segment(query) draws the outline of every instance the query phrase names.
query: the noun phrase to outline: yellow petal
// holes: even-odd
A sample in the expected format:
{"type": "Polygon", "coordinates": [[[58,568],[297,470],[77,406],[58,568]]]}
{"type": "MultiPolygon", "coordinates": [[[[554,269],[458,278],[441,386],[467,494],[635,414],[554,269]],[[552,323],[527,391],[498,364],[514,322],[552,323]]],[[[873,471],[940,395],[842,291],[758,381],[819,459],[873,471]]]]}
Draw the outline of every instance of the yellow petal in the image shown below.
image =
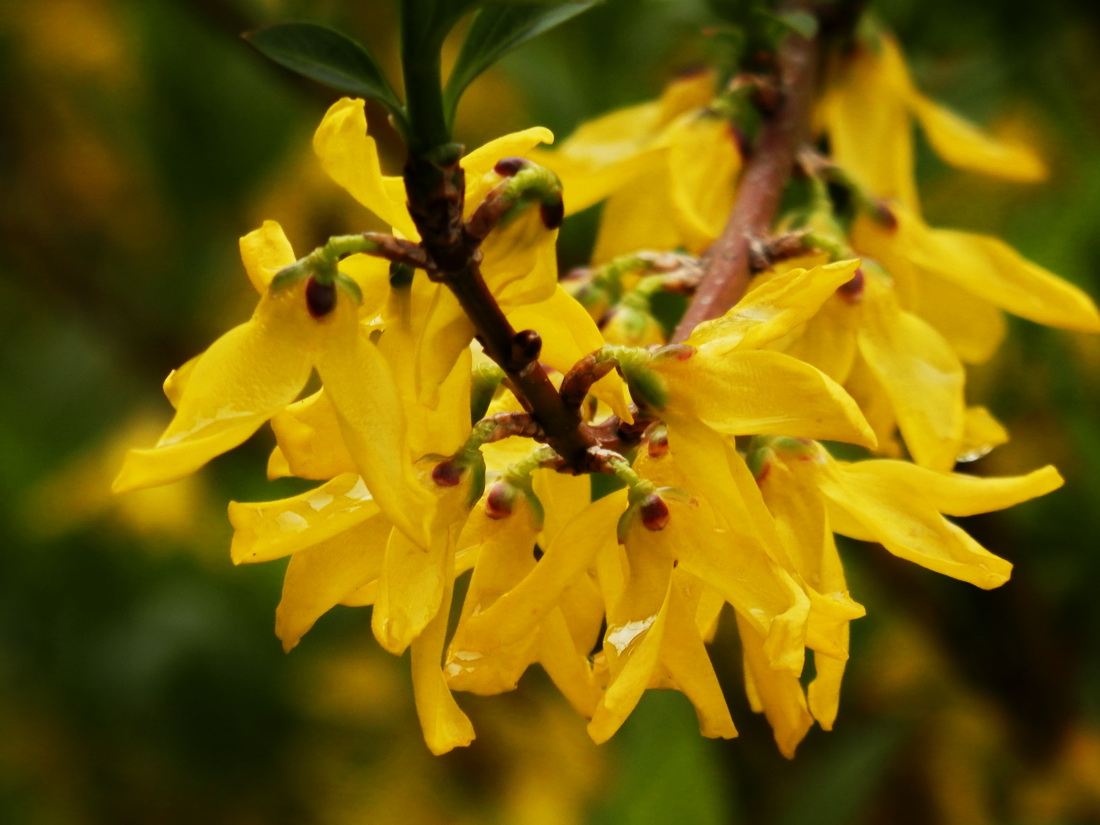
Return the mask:
{"type": "Polygon", "coordinates": [[[359,287],[361,294],[359,313],[364,320],[370,320],[376,316],[385,303],[389,290],[389,262],[382,258],[364,254],[353,254],[340,261],[339,270],[353,280],[359,287]]]}
{"type": "Polygon", "coordinates": [[[465,216],[469,217],[492,188],[501,181],[501,177],[493,172],[496,163],[503,158],[531,156],[539,143],[551,144],[555,141],[553,133],[544,127],[534,127],[496,138],[461,158],[460,165],[466,172],[465,216]]]}
{"type": "Polygon", "coordinates": [[[897,486],[898,491],[916,491],[941,513],[961,517],[1000,510],[1046,494],[1061,487],[1064,482],[1057,470],[1051,464],[1023,476],[1001,477],[982,477],[959,473],[939,472],[905,462],[888,460],[877,460],[842,465],[848,477],[871,476],[897,486]]]}
{"type": "MultiPolygon", "coordinates": [[[[593,265],[603,264],[618,256],[643,250],[656,249],[676,249],[685,245],[681,229],[670,219],[668,198],[660,195],[670,192],[673,186],[672,171],[666,163],[652,161],[635,177],[610,196],[604,206],[592,260],[593,265]]],[[[702,242],[695,247],[686,247],[686,251],[692,254],[701,253],[706,244],[702,242]]]]}
{"type": "Polygon", "coordinates": [[[909,253],[915,264],[1018,316],[1050,326],[1089,332],[1100,332],[1100,314],[1091,298],[1080,289],[1020,255],[1001,240],[989,236],[944,229],[922,230],[914,224],[914,245],[909,253]]]}
{"type": "Polygon", "coordinates": [[[414,543],[401,531],[393,529],[386,547],[376,600],[372,615],[372,628],[375,638],[382,647],[395,655],[401,655],[412,641],[418,637],[441,610],[445,592],[450,590],[451,582],[444,575],[449,564],[450,550],[445,536],[440,536],[426,550],[414,543]]]}
{"type": "Polygon", "coordinates": [[[843,169],[877,196],[896,199],[916,210],[919,202],[913,177],[914,155],[908,96],[911,90],[911,82],[901,54],[892,39],[883,36],[876,47],[861,46],[846,62],[821,104],[821,118],[828,135],[831,155],[843,169]]]}
{"type": "Polygon", "coordinates": [[[860,353],[889,398],[907,446],[916,462],[937,469],[951,469],[960,450],[965,416],[963,367],[945,340],[930,326],[915,315],[901,310],[892,291],[876,278],[868,277],[863,304],[863,322],[858,335],[860,353]]]}
{"type": "Polygon", "coordinates": [[[285,575],[281,601],[276,611],[276,633],[287,653],[294,648],[319,617],[342,601],[346,596],[379,576],[386,540],[392,526],[383,516],[378,515],[327,540],[301,550],[292,557],[285,575]]]}
{"type": "Polygon", "coordinates": [[[984,407],[977,406],[967,408],[963,442],[960,455],[956,459],[961,462],[972,461],[982,457],[1009,440],[1009,433],[984,407]]]}
{"type": "Polygon", "coordinates": [[[384,185],[376,142],[368,133],[363,99],[342,98],[329,108],[314,136],[313,146],[327,174],[361,204],[406,237],[417,238],[416,230],[404,205],[404,199],[394,200],[384,185]]]}
{"type": "Polygon", "coordinates": [[[755,711],[764,713],[773,730],[775,740],[782,754],[788,758],[793,758],[795,750],[814,722],[807,708],[805,697],[797,675],[770,667],[764,652],[763,637],[750,623],[738,614],[738,625],[741,639],[747,688],[755,711]]]}
{"type": "Polygon", "coordinates": [[[503,309],[541,302],[551,297],[557,285],[557,266],[556,251],[557,229],[550,230],[544,225],[538,208],[530,207],[521,216],[504,227],[499,227],[491,233],[481,246],[483,257],[481,269],[486,285],[503,309]]]}
{"type": "Polygon", "coordinates": [[[592,503],[558,533],[556,540],[544,547],[544,556],[530,573],[484,611],[469,617],[466,629],[468,643],[479,649],[488,649],[515,641],[529,632],[552,611],[567,586],[594,564],[600,550],[616,543],[615,528],[618,518],[625,508],[625,491],[619,491],[592,503]]]}
{"type": "Polygon", "coordinates": [[[441,667],[441,662],[446,635],[453,588],[450,584],[454,571],[448,560],[442,573],[448,583],[436,615],[412,643],[411,652],[412,676],[416,709],[426,743],[433,754],[440,755],[455,748],[469,745],[475,735],[469,719],[459,708],[446,684],[441,667]]]}
{"type": "Polygon", "coordinates": [[[192,473],[214,457],[242,443],[268,419],[295,399],[308,379],[317,344],[332,319],[316,321],[307,314],[301,287],[263,296],[252,320],[229,331],[210,346],[189,370],[186,383],[179,396],[175,416],[154,449],[131,450],[112,488],[116,492],[167,483],[192,473]]]}
{"type": "MultiPolygon", "coordinates": [[[[846,661],[815,653],[814,660],[816,675],[808,687],[807,692],[809,710],[821,728],[827,731],[832,730],[839,708],[839,699],[842,680],[846,665],[846,661]]],[[[842,631],[846,637],[850,631],[845,624],[842,631]]]]}
{"type": "Polygon", "coordinates": [[[712,114],[692,112],[684,115],[670,126],[665,138],[669,146],[666,161],[670,167],[672,218],[679,225],[683,240],[679,246],[695,249],[709,245],[720,235],[729,218],[733,205],[736,181],[741,169],[741,159],[734,132],[727,118],[712,114]]]}
{"type": "Polygon", "coordinates": [[[853,401],[839,385],[815,368],[780,353],[765,351],[746,351],[724,352],[719,343],[700,346],[689,359],[664,358],[652,362],[651,369],[667,381],[670,401],[663,412],[668,419],[697,418],[712,428],[727,435],[771,434],[840,441],[870,446],[875,444],[874,435],[853,401]]]}
{"type": "Polygon", "coordinates": [[[307,479],[326,480],[344,473],[357,472],[355,464],[345,445],[336,412],[327,393],[323,389],[288,406],[273,417],[271,423],[288,474],[307,479]]]}
{"type": "Polygon", "coordinates": [[[930,273],[923,273],[919,280],[918,299],[913,312],[931,324],[948,342],[963,362],[973,364],[985,363],[995,353],[1006,335],[1006,325],[1001,311],[985,299],[930,273]]]}
{"type": "Polygon", "coordinates": [[[417,481],[405,447],[406,428],[401,401],[386,363],[370,339],[368,328],[357,326],[328,341],[317,365],[326,392],[336,412],[345,444],[368,488],[383,511],[399,529],[414,542],[423,547],[429,543],[422,522],[433,506],[433,499],[417,481]]]}
{"type": "MultiPolygon", "coordinates": [[[[516,330],[537,329],[542,339],[542,349],[538,359],[561,373],[566,373],[584,356],[603,346],[605,342],[598,328],[584,308],[559,285],[548,299],[540,303],[511,309],[506,315],[516,330]]],[[[590,392],[610,407],[613,413],[628,423],[634,421],[629,407],[630,401],[627,386],[616,371],[597,381],[590,392]]]]}
{"type": "Polygon", "coordinates": [[[1018,142],[998,140],[948,109],[915,91],[910,98],[909,103],[934,151],[946,162],[952,166],[1014,181],[1031,182],[1043,180],[1047,175],[1047,169],[1041,158],[1030,148],[1018,142]]]}
{"type": "Polygon", "coordinates": [[[713,738],[735,738],[738,734],[711,662],[696,625],[693,610],[703,583],[676,572],[673,577],[668,606],[668,614],[660,650],[660,666],[666,675],[668,686],[678,690],[686,695],[695,708],[702,735],[713,738]],[[697,592],[693,600],[690,592],[693,588],[697,592]]]}
{"type": "Polygon", "coordinates": [[[301,549],[326,540],[378,515],[380,511],[360,477],[349,473],[337,477],[317,488],[286,499],[256,503],[230,502],[229,519],[235,530],[231,548],[231,558],[235,564],[266,561],[294,553],[301,549]]]}
{"type": "Polygon", "coordinates": [[[709,343],[720,345],[728,351],[756,349],[786,334],[797,326],[806,322],[832,297],[838,287],[850,281],[860,264],[860,260],[848,260],[816,266],[809,270],[798,268],[762,280],[722,317],[697,325],[686,343],[697,346],[709,343]]]}
{"type": "MultiPolygon", "coordinates": [[[[852,537],[870,536],[893,554],[935,571],[987,589],[999,586],[1009,579],[1012,564],[988,552],[957,526],[945,520],[923,494],[909,489],[900,489],[895,481],[881,477],[870,469],[854,472],[829,460],[826,471],[820,475],[820,488],[832,505],[860,527],[863,534],[852,537]]],[[[834,528],[839,532],[848,532],[843,518],[833,518],[834,528]]]]}
{"type": "Polygon", "coordinates": [[[280,225],[276,221],[266,220],[261,227],[240,238],[240,252],[248,277],[260,295],[265,295],[272,280],[279,270],[295,262],[295,254],[280,225]]]}

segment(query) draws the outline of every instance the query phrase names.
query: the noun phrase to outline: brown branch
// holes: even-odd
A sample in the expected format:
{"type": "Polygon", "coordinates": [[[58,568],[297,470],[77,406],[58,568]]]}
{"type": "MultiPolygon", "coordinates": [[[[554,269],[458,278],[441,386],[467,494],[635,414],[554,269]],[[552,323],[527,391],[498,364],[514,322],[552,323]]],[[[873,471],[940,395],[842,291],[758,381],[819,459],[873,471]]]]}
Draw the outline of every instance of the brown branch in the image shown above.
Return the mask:
{"type": "Polygon", "coordinates": [[[503,370],[523,407],[541,427],[545,442],[564,460],[564,469],[577,473],[589,471],[594,466],[590,450],[598,446],[598,442],[582,419],[578,410],[567,405],[552,384],[546,371],[538,361],[541,339],[533,330],[515,331],[485,283],[479,268],[479,238],[470,235],[462,220],[464,196],[464,175],[456,156],[448,163],[436,163],[426,158],[411,157],[405,168],[405,180],[410,212],[421,234],[423,245],[434,265],[430,276],[450,288],[471,321],[486,352],[503,370]]]}
{"type": "Polygon", "coordinates": [[[758,143],[746,165],[731,216],[722,234],[705,255],[705,274],[693,301],[671,339],[676,342],[685,340],[698,323],[721,316],[747,292],[751,272],[751,239],[768,236],[786,184],[791,174],[795,154],[807,134],[815,83],[818,58],[818,37],[808,39],[792,32],[782,45],[778,56],[782,97],[775,111],[763,125],[758,143]]]}

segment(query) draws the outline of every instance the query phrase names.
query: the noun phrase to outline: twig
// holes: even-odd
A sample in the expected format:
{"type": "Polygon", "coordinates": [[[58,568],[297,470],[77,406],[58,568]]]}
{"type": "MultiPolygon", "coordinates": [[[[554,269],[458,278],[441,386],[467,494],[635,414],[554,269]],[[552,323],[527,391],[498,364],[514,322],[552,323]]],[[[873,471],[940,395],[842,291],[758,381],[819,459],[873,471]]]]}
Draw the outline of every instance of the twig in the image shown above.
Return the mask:
{"type": "Polygon", "coordinates": [[[671,339],[675,342],[684,341],[700,322],[718,317],[735,304],[746,292],[751,274],[750,246],[753,238],[768,237],[786,184],[791,174],[795,153],[805,138],[814,91],[819,48],[816,37],[808,39],[792,32],[782,45],[778,56],[782,90],[782,97],[774,113],[762,127],[759,141],[745,168],[731,216],[722,234],[705,255],[705,274],[693,301],[671,339]]]}

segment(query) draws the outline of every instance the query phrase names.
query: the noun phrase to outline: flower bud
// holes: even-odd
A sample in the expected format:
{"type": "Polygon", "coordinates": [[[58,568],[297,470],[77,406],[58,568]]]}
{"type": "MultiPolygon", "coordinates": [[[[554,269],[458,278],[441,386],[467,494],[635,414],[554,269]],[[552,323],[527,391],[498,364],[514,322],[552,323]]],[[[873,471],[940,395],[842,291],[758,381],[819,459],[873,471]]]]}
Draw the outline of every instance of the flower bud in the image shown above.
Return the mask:
{"type": "Polygon", "coordinates": [[[439,463],[432,469],[431,476],[436,485],[443,487],[454,487],[459,485],[466,469],[453,459],[448,459],[439,463]]]}
{"type": "Polygon", "coordinates": [[[638,511],[643,525],[647,529],[653,531],[663,530],[668,523],[670,517],[669,508],[663,499],[657,493],[651,493],[644,498],[638,507],[638,511]]]}
{"type": "Polygon", "coordinates": [[[494,519],[502,519],[510,516],[513,512],[517,496],[520,491],[510,484],[504,481],[497,481],[491,487],[486,497],[485,504],[485,512],[488,517],[494,519]]]}
{"type": "Polygon", "coordinates": [[[337,299],[336,288],[333,283],[323,283],[311,276],[306,283],[305,292],[306,305],[311,316],[316,319],[324,318],[335,309],[337,299]]]}
{"type": "Polygon", "coordinates": [[[836,289],[836,294],[845,301],[851,304],[856,304],[862,301],[865,285],[865,278],[862,268],[857,268],[851,280],[843,284],[836,289]]]}

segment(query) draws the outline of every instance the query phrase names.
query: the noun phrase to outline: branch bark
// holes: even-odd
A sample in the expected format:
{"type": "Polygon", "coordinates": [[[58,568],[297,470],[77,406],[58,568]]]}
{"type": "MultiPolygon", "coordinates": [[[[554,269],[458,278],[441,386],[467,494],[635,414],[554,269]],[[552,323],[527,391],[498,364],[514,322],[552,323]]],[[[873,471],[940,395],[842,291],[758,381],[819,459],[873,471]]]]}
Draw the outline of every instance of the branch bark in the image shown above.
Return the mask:
{"type": "Polygon", "coordinates": [[[699,323],[721,316],[739,300],[747,290],[752,271],[751,245],[754,239],[769,236],[784,190],[792,171],[796,152],[806,138],[815,89],[819,36],[807,38],[792,32],[780,48],[778,59],[782,96],[778,106],[762,127],[758,142],[747,163],[741,179],[735,204],[723,233],[704,255],[704,275],[696,294],[673,336],[673,342],[684,342],[699,323]]]}

